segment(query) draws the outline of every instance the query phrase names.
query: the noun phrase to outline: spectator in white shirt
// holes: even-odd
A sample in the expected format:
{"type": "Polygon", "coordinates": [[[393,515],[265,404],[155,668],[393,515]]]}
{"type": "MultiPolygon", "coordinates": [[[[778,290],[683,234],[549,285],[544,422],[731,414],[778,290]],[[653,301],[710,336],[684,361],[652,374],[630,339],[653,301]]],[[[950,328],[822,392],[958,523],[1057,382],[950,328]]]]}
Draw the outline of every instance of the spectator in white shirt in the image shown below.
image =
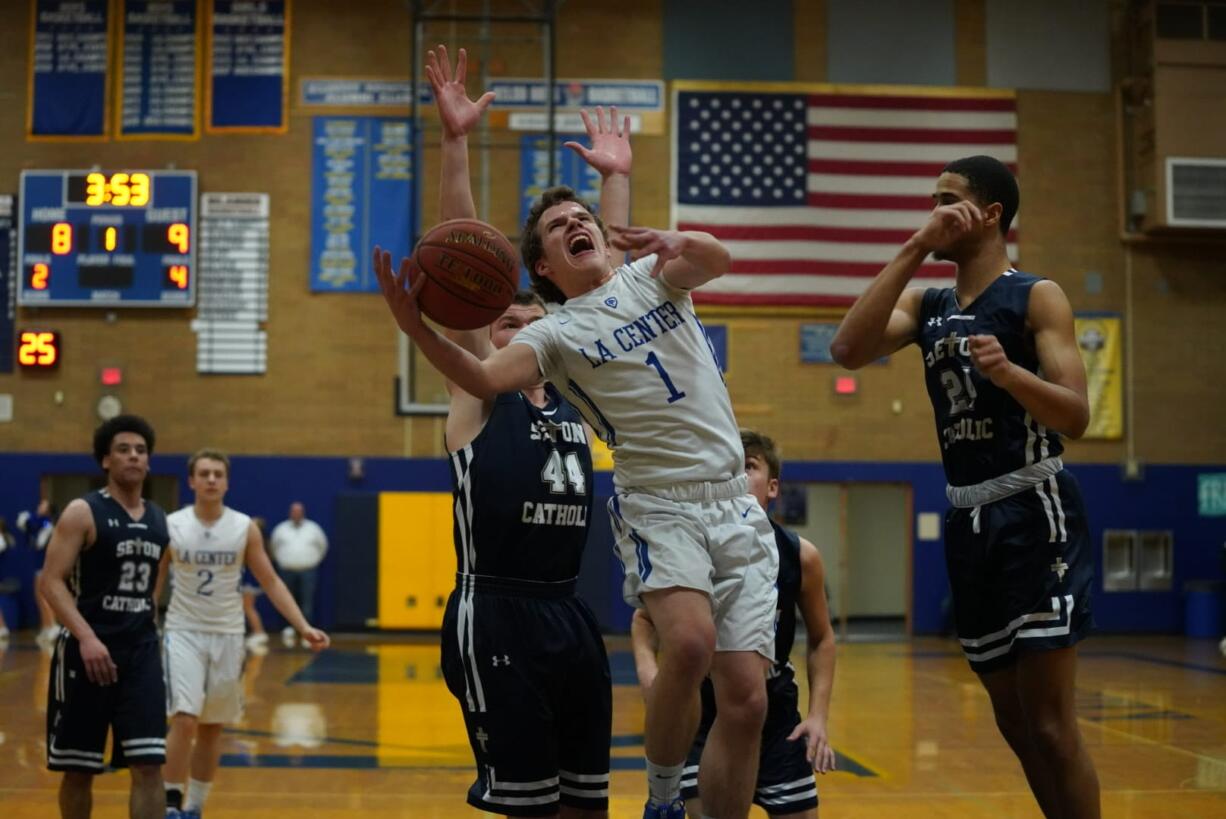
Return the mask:
{"type": "MultiPolygon", "coordinates": [[[[289,519],[276,525],[271,536],[271,552],[283,579],[306,619],[312,622],[317,579],[317,568],[325,556],[328,546],[327,538],[321,527],[313,521],[305,517],[305,509],[302,503],[296,501],[290,506],[289,519]]],[[[284,645],[292,647],[296,636],[293,628],[288,626],[281,632],[284,645]]]]}

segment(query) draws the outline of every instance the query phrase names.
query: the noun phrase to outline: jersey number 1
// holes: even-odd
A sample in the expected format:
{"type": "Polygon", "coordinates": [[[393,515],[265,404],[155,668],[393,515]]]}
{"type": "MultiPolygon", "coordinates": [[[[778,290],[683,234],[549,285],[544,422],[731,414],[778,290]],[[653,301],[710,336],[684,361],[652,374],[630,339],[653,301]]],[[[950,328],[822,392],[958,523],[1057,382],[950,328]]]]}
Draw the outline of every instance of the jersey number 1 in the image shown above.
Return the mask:
{"type": "Polygon", "coordinates": [[[678,391],[674,385],[668,373],[663,366],[655,352],[651,352],[646,358],[646,363],[656,369],[659,375],[669,392],[668,403],[673,403],[685,397],[687,393],[678,391]]]}

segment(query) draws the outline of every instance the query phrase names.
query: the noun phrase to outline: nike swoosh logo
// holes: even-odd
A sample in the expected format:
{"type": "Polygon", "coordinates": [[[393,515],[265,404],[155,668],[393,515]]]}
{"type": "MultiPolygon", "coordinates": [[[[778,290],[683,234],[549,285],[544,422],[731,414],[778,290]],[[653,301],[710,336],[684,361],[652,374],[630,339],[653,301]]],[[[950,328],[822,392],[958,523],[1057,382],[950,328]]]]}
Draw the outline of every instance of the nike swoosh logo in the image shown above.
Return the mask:
{"type": "Polygon", "coordinates": [[[753,507],[748,507],[741,515],[742,519],[747,518],[747,517],[752,508],[753,507]]]}
{"type": "Polygon", "coordinates": [[[570,322],[570,318],[559,318],[558,320],[558,324],[562,325],[566,324],[570,322]]]}

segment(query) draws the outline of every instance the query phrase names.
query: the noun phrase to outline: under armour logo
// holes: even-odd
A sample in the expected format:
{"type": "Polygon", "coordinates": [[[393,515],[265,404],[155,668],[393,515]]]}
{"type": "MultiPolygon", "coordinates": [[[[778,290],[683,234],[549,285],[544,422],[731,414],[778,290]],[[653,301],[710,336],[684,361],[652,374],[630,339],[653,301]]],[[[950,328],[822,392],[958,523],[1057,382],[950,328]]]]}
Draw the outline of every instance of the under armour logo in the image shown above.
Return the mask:
{"type": "Polygon", "coordinates": [[[605,304],[612,308],[616,308],[618,305],[618,300],[614,297],[610,297],[605,300],[605,304]]]}
{"type": "Polygon", "coordinates": [[[485,733],[482,727],[478,727],[478,728],[474,735],[480,746],[483,753],[489,752],[485,743],[489,740],[489,735],[485,733]]]}
{"type": "Polygon", "coordinates": [[[945,320],[941,317],[933,317],[928,319],[927,326],[931,327],[936,326],[941,326],[945,320]]]}
{"type": "Polygon", "coordinates": [[[1062,580],[1065,573],[1070,567],[1064,562],[1062,558],[1058,558],[1055,563],[1051,564],[1050,568],[1057,574],[1059,580],[1062,580]]]}
{"type": "Polygon", "coordinates": [[[509,666],[511,663],[510,656],[505,654],[500,657],[498,655],[494,655],[492,659],[493,666],[497,668],[501,665],[504,666],[509,666]]]}

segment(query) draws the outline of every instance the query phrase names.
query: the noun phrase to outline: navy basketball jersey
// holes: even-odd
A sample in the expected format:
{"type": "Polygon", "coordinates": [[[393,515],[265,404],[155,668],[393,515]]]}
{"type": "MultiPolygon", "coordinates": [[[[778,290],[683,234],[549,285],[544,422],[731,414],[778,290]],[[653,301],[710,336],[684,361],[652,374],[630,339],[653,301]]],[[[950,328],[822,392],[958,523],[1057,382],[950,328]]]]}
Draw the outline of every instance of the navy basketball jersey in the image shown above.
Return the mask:
{"type": "Polygon", "coordinates": [[[1058,434],[1032,419],[1027,411],[1005,390],[998,387],[974,368],[969,352],[969,335],[995,335],[1011,362],[1037,375],[1039,364],[1032,334],[1026,325],[1031,288],[1042,278],[1010,269],[996,279],[970,304],[960,309],[953,288],[926,290],[922,301],[918,342],[924,359],[926,387],[933,407],[947,481],[954,486],[973,485],[1063,452],[1058,434]]]}
{"type": "Polygon", "coordinates": [[[781,526],[772,520],[771,524],[775,534],[775,540],[779,555],[779,561],[775,656],[774,665],[770,673],[771,677],[794,672],[789,659],[793,647],[796,628],[796,614],[802,581],[802,572],[800,560],[800,543],[798,534],[781,526]]]}
{"type": "Polygon", "coordinates": [[[155,638],[153,590],[160,558],[170,542],[165,512],[152,501],[145,500],[145,513],[139,521],[133,520],[125,508],[104,488],[90,493],[83,498],[90,507],[96,532],[95,543],[82,549],[75,565],[70,584],[75,595],[77,608],[99,638],[105,642],[120,641],[136,641],[146,637],[155,638]]]}
{"type": "Polygon", "coordinates": [[[458,571],[462,573],[544,582],[566,581],[578,576],[592,502],[592,460],[581,416],[551,385],[546,384],[547,406],[538,408],[519,392],[498,395],[485,426],[472,443],[451,455],[455,517],[454,536],[458,571]]]}

